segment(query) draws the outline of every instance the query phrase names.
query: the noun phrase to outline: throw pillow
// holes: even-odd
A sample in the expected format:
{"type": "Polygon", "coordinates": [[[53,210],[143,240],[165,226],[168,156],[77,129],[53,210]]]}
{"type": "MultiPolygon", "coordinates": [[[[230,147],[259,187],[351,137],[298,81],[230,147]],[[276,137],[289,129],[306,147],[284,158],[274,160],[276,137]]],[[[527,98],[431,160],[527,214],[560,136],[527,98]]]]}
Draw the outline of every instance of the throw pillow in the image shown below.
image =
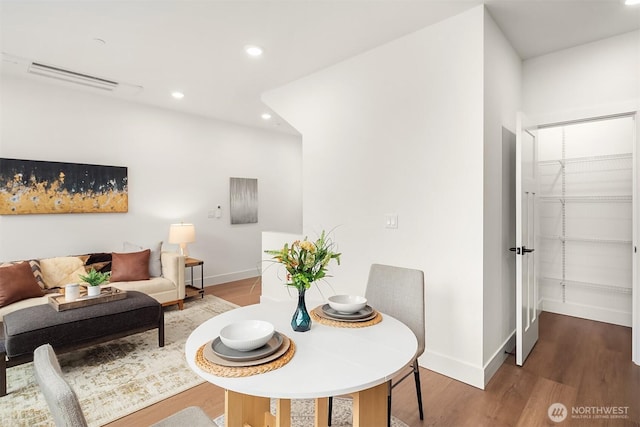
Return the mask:
{"type": "Polygon", "coordinates": [[[111,263],[112,257],[111,253],[92,253],[89,257],[85,264],[85,269],[88,273],[92,268],[99,272],[107,272],[111,271],[111,263]]]}
{"type": "Polygon", "coordinates": [[[33,275],[31,268],[28,262],[21,262],[16,264],[0,268],[0,308],[17,301],[29,298],[43,296],[44,294],[33,275]]]}
{"type": "Polygon", "coordinates": [[[86,255],[77,255],[76,257],[80,259],[82,261],[83,265],[87,263],[87,262],[90,257],[90,255],[88,254],[86,255]]]}
{"type": "Polygon", "coordinates": [[[29,263],[33,274],[36,280],[36,281],[41,289],[46,289],[46,286],[42,272],[39,260],[30,260],[29,263]]]}
{"type": "Polygon", "coordinates": [[[112,266],[110,282],[136,281],[143,280],[147,280],[150,278],[149,271],[149,264],[150,250],[148,249],[143,251],[130,253],[112,253],[112,266]]]}
{"type": "MultiPolygon", "coordinates": [[[[46,288],[40,265],[39,260],[29,260],[28,262],[30,266],[36,281],[42,290],[46,288]]],[[[15,265],[24,261],[13,261],[6,263],[0,264],[0,268],[7,266],[15,265]]]]}
{"type": "Polygon", "coordinates": [[[88,274],[91,270],[94,270],[98,272],[109,272],[111,268],[111,261],[107,262],[100,262],[92,264],[89,264],[85,265],[85,270],[88,274]]]}
{"type": "Polygon", "coordinates": [[[83,260],[78,257],[55,257],[57,258],[40,259],[40,265],[45,285],[45,288],[63,287],[67,284],[80,282],[79,275],[83,275],[86,274],[83,260]]]}
{"type": "Polygon", "coordinates": [[[128,242],[124,242],[123,247],[123,252],[128,253],[141,251],[146,249],[150,249],[149,270],[150,276],[154,277],[158,277],[162,276],[161,251],[162,241],[148,246],[142,246],[134,243],[128,242]]]}

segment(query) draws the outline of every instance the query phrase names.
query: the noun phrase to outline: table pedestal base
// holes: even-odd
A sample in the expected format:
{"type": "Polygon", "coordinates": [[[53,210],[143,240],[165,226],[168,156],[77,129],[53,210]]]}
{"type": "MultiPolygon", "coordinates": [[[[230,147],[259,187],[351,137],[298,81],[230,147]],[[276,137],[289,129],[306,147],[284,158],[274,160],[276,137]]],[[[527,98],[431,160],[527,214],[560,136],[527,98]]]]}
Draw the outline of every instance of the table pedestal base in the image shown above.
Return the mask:
{"type": "Polygon", "coordinates": [[[389,383],[386,382],[372,388],[364,390],[353,394],[353,426],[387,427],[387,401],[389,390],[389,383]]]}
{"type": "Polygon", "coordinates": [[[315,404],[314,425],[316,427],[328,427],[328,398],[317,398],[315,400],[315,404]]]}
{"type": "Polygon", "coordinates": [[[291,401],[288,399],[276,399],[276,415],[274,415],[269,412],[265,414],[264,421],[264,427],[291,427],[291,401]]]}
{"type": "MultiPolygon", "coordinates": [[[[252,396],[227,390],[225,390],[225,418],[227,427],[291,427],[291,399],[276,399],[276,416],[270,413],[270,398],[252,396]]],[[[389,384],[385,382],[372,388],[353,393],[353,427],[387,427],[387,401],[389,384]]],[[[314,427],[328,427],[328,398],[316,398],[315,405],[314,427]]]]}

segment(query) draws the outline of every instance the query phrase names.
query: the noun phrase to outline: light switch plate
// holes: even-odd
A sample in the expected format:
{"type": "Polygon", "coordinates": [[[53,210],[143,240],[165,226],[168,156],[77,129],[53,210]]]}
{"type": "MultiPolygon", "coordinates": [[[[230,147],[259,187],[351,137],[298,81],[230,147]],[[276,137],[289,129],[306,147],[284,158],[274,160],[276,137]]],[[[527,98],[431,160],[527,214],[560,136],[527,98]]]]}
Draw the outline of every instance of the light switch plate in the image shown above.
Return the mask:
{"type": "Polygon", "coordinates": [[[385,214],[385,228],[393,229],[397,229],[398,227],[398,215],[396,214],[385,214]]]}

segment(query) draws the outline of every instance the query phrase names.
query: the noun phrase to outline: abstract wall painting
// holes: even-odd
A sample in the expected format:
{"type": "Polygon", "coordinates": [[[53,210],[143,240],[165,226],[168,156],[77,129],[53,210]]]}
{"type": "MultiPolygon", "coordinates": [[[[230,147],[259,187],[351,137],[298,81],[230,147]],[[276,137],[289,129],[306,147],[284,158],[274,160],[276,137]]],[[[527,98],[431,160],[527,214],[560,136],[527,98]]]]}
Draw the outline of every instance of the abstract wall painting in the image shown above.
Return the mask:
{"type": "Polygon", "coordinates": [[[258,222],[258,186],[257,179],[249,178],[236,178],[232,177],[230,180],[230,210],[231,224],[246,224],[258,222]]]}
{"type": "Polygon", "coordinates": [[[122,213],[128,211],[128,180],[126,167],[27,160],[0,158],[0,215],[71,213],[122,213]]]}

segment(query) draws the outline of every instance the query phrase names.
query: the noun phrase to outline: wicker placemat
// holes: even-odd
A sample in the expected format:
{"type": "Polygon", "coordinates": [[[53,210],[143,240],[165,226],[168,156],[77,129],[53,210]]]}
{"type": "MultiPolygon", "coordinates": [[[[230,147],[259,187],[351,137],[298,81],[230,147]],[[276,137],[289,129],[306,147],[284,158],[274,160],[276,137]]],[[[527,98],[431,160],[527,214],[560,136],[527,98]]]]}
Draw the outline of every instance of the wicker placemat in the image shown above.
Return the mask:
{"type": "Polygon", "coordinates": [[[233,367],[218,365],[208,360],[204,355],[204,348],[211,343],[207,342],[197,350],[195,358],[196,365],[203,370],[214,375],[225,377],[243,377],[255,375],[278,369],[288,363],[292,358],[295,352],[295,344],[289,337],[289,348],[282,356],[270,362],[244,367],[233,367]]]}
{"type": "Polygon", "coordinates": [[[312,310],[310,314],[312,319],[312,320],[324,325],[337,327],[348,328],[359,328],[371,326],[381,322],[382,320],[382,316],[379,312],[375,311],[375,316],[371,319],[367,321],[360,322],[342,321],[330,319],[324,316],[322,310],[322,304],[312,310]]]}

